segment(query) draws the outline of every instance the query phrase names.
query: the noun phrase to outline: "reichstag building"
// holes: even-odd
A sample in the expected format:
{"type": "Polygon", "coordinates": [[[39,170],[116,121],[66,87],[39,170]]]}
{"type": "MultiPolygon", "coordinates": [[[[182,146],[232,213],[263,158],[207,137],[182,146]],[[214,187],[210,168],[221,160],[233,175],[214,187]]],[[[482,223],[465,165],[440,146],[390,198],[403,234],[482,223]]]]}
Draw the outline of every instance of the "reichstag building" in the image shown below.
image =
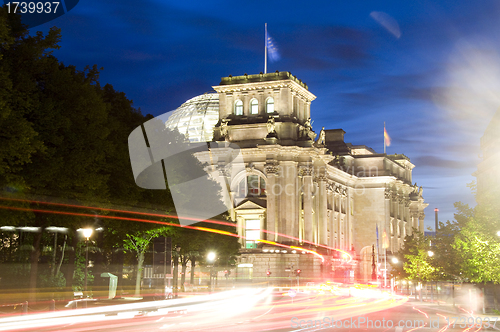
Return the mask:
{"type": "Polygon", "coordinates": [[[319,278],[331,278],[340,280],[372,280],[374,262],[378,272],[382,269],[385,249],[390,254],[397,251],[403,244],[404,237],[415,228],[424,232],[424,210],[427,206],[422,196],[423,190],[413,183],[412,174],[414,166],[408,157],[402,154],[389,155],[377,152],[364,145],[354,145],[344,141],[344,130],[338,129],[312,128],[311,123],[311,104],[316,97],[309,90],[306,84],[287,71],[264,74],[223,77],[219,85],[213,87],[216,93],[207,93],[190,99],[173,112],[166,123],[167,128],[176,128],[192,142],[215,142],[220,148],[234,143],[239,147],[242,158],[229,161],[222,152],[198,152],[197,159],[210,165],[217,165],[218,173],[216,180],[230,191],[229,200],[225,203],[241,237],[241,254],[236,274],[238,278],[258,282],[269,280],[288,280],[296,269],[301,269],[300,280],[313,280],[319,278]]]}

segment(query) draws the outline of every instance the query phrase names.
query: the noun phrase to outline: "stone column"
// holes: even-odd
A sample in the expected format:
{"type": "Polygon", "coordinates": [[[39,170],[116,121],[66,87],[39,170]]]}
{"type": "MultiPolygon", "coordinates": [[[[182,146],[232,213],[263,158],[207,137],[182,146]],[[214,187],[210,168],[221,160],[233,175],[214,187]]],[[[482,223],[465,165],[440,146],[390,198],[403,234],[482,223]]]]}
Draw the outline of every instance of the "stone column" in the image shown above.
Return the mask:
{"type": "Polygon", "coordinates": [[[313,238],[315,243],[317,244],[320,242],[319,239],[319,186],[317,181],[313,181],[313,194],[314,192],[313,202],[314,211],[313,218],[313,238]]]}
{"type": "Polygon", "coordinates": [[[268,161],[265,165],[265,171],[267,176],[266,193],[267,197],[266,220],[266,230],[273,233],[266,233],[266,239],[270,241],[278,241],[276,234],[277,230],[276,205],[276,195],[275,195],[277,188],[275,188],[276,182],[276,175],[279,169],[277,161],[268,161]]]}
{"type": "Polygon", "coordinates": [[[342,190],[342,195],[341,195],[344,207],[344,237],[344,250],[350,250],[350,227],[349,220],[350,222],[349,214],[350,216],[348,197],[346,188],[343,187],[342,190]]]}
{"type": "Polygon", "coordinates": [[[260,214],[259,216],[260,224],[260,239],[267,239],[266,233],[262,231],[267,228],[265,228],[265,218],[264,214],[260,214]]]}
{"type": "Polygon", "coordinates": [[[424,224],[425,214],[422,212],[420,212],[418,216],[419,218],[419,231],[423,233],[424,233],[424,224]]]}
{"type": "Polygon", "coordinates": [[[291,94],[291,106],[288,113],[291,117],[296,116],[297,104],[297,95],[295,91],[292,91],[291,94]]]}
{"type": "Polygon", "coordinates": [[[238,242],[239,242],[242,247],[245,248],[245,241],[243,238],[245,235],[244,229],[245,227],[245,222],[244,218],[240,217],[236,217],[237,227],[238,225],[237,230],[239,238],[238,242]]]}
{"type": "Polygon", "coordinates": [[[258,108],[258,114],[260,115],[264,115],[264,117],[266,112],[265,107],[266,97],[263,90],[259,90],[258,93],[258,97],[257,99],[259,103],[258,108]]]}
{"type": "Polygon", "coordinates": [[[340,193],[339,195],[340,189],[338,185],[334,187],[334,195],[333,193],[335,205],[339,208],[337,210],[334,205],[335,215],[336,228],[337,238],[337,248],[342,249],[341,236],[342,232],[341,219],[341,200],[340,193]]]}
{"type": "Polygon", "coordinates": [[[391,194],[391,205],[393,212],[392,217],[391,215],[391,220],[393,231],[393,235],[391,243],[391,251],[394,252],[398,251],[399,236],[398,231],[398,203],[397,205],[398,196],[396,192],[392,191],[391,194]]]}
{"type": "MultiPolygon", "coordinates": [[[[297,203],[298,227],[298,236],[300,240],[299,243],[302,244],[304,240],[304,215],[303,210],[304,212],[303,201],[303,190],[299,190],[297,196],[297,203]]],[[[297,188],[303,188],[304,184],[301,176],[297,177],[297,188]]]]}
{"type": "Polygon", "coordinates": [[[304,207],[303,205],[304,213],[304,240],[312,242],[313,240],[313,232],[312,209],[312,166],[301,166],[300,170],[303,180],[303,189],[304,207]]]}
{"type": "MultiPolygon", "coordinates": [[[[284,209],[280,213],[280,222],[282,225],[282,232],[287,235],[296,237],[296,231],[298,227],[296,220],[296,216],[295,212],[296,206],[296,196],[297,190],[295,187],[297,174],[296,173],[296,163],[292,161],[281,162],[284,172],[283,185],[281,199],[284,205],[284,209]]],[[[296,242],[289,238],[283,238],[282,242],[296,242]]]]}
{"type": "Polygon", "coordinates": [[[318,242],[323,245],[328,245],[327,234],[327,198],[326,183],[326,179],[323,175],[317,178],[318,186],[318,213],[319,233],[318,242]]]}
{"type": "Polygon", "coordinates": [[[391,219],[390,214],[391,194],[390,190],[386,189],[385,188],[384,195],[385,214],[384,221],[384,228],[382,231],[382,235],[384,230],[387,238],[386,240],[388,244],[388,250],[392,251],[391,240],[392,242],[391,225],[390,227],[391,219]]]}
{"type": "Polygon", "coordinates": [[[410,216],[410,209],[409,211],[410,202],[409,198],[405,198],[404,204],[405,208],[405,217],[407,228],[407,234],[410,235],[412,234],[412,222],[410,216]]]}
{"type": "Polygon", "coordinates": [[[330,207],[328,216],[329,234],[330,236],[328,246],[335,248],[335,232],[336,230],[334,222],[334,214],[335,214],[334,210],[333,193],[333,189],[331,184],[330,183],[327,187],[327,193],[329,204],[326,205],[330,207]]]}
{"type": "Polygon", "coordinates": [[[249,101],[250,99],[248,95],[248,92],[243,92],[241,95],[241,99],[243,103],[243,114],[244,116],[248,116],[250,114],[249,105],[249,101]]]}
{"type": "Polygon", "coordinates": [[[398,206],[399,216],[398,216],[400,231],[400,235],[398,241],[398,251],[401,246],[402,246],[404,238],[405,231],[404,230],[405,225],[404,220],[404,210],[405,212],[404,203],[404,199],[402,195],[401,194],[398,198],[398,206]]]}
{"type": "Polygon", "coordinates": [[[414,211],[411,212],[412,227],[418,230],[419,230],[418,219],[418,212],[414,211]]]}
{"type": "Polygon", "coordinates": [[[279,113],[281,105],[281,89],[279,88],[274,88],[273,91],[272,96],[274,100],[274,110],[279,113]]]}

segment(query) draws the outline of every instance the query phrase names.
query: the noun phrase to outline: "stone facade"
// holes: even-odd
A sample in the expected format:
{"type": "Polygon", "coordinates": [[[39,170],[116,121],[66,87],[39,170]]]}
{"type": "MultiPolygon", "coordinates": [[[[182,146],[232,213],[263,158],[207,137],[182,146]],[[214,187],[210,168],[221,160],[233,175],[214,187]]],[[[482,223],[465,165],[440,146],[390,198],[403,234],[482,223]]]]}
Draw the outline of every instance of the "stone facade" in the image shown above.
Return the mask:
{"type": "Polygon", "coordinates": [[[365,146],[358,146],[344,142],[344,131],[340,129],[322,130],[317,134],[313,131],[310,119],[311,103],[316,97],[308,91],[308,86],[288,72],[221,78],[221,84],[213,87],[219,96],[219,121],[215,127],[213,147],[210,152],[199,152],[196,157],[210,165],[218,164],[220,185],[230,188],[230,201],[226,202],[231,212],[231,218],[237,222],[242,247],[241,264],[238,274],[242,279],[266,280],[268,269],[277,281],[289,276],[289,266],[301,269],[301,279],[315,280],[340,276],[365,280],[371,279],[372,265],[372,244],[377,248],[377,258],[382,256],[384,242],[389,252],[396,252],[402,245],[405,234],[411,234],[413,228],[424,230],[424,210],[427,205],[422,198],[422,188],[412,184],[412,170],[414,166],[406,156],[380,154],[365,146]],[[231,156],[230,145],[239,147],[238,156],[231,156]],[[281,250],[272,254],[270,250],[281,250]]]}

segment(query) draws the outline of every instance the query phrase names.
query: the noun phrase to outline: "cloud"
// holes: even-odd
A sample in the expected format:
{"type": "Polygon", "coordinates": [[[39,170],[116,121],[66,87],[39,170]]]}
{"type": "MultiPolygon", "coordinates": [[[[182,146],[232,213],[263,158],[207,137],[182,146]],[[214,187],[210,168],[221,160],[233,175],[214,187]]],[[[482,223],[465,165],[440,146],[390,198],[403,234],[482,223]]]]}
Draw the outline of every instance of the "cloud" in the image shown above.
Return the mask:
{"type": "Polygon", "coordinates": [[[424,155],[422,156],[418,156],[411,161],[419,167],[432,167],[452,169],[467,169],[476,167],[475,163],[470,160],[465,161],[461,160],[460,161],[456,160],[445,159],[443,158],[430,155],[424,155]]]}
{"type": "Polygon", "coordinates": [[[391,16],[386,13],[374,11],[370,13],[370,15],[373,19],[381,25],[389,32],[399,39],[401,37],[401,33],[399,25],[395,19],[391,16]]]}

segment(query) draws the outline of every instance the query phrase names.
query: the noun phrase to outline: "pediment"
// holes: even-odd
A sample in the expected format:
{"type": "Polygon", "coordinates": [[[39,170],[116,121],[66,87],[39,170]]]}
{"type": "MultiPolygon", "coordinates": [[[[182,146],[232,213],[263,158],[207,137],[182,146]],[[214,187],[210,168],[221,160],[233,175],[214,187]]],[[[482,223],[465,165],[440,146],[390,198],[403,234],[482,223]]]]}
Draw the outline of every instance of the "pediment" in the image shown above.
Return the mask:
{"type": "Polygon", "coordinates": [[[265,200],[257,198],[248,198],[244,200],[234,209],[237,210],[260,210],[265,209],[267,205],[265,200]]]}

